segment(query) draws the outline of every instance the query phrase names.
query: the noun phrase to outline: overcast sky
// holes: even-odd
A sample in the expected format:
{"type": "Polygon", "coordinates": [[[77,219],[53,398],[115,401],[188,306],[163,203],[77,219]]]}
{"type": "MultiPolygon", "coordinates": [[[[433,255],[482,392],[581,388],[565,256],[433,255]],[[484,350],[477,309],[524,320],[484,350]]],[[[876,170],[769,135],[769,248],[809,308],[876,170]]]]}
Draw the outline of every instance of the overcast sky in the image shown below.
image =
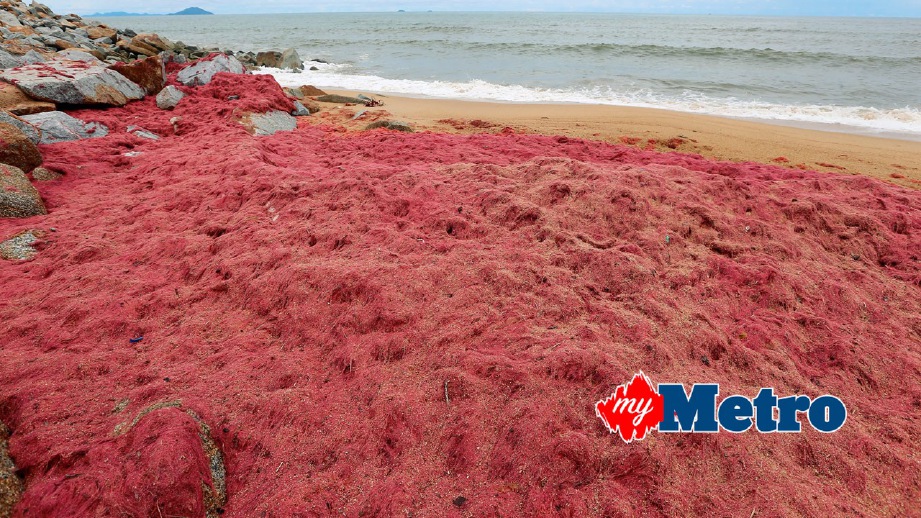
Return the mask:
{"type": "Polygon", "coordinates": [[[232,0],[228,1],[208,0],[170,0],[154,2],[146,0],[44,0],[57,13],[87,14],[96,12],[121,11],[148,13],[174,12],[194,5],[219,14],[315,12],[356,11],[395,11],[399,9],[410,11],[573,11],[596,12],[667,13],[799,15],[856,16],[902,16],[921,17],[921,0],[654,0],[644,1],[612,0],[604,1],[582,0],[507,0],[499,2],[492,0],[453,1],[437,0],[348,0],[328,1],[264,0],[250,1],[232,0]]]}

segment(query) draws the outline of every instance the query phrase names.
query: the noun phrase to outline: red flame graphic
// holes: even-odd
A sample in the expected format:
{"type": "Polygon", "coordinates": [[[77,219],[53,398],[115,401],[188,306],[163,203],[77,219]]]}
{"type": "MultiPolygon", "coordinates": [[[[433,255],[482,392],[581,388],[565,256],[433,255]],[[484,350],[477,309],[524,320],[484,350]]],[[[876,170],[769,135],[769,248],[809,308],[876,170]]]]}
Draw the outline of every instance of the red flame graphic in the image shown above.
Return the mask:
{"type": "Polygon", "coordinates": [[[611,433],[619,433],[622,439],[627,443],[637,440],[643,440],[649,431],[657,428],[664,416],[664,406],[663,397],[656,392],[651,381],[641,370],[630,382],[619,386],[611,396],[596,403],[596,415],[601,418],[611,433]]]}

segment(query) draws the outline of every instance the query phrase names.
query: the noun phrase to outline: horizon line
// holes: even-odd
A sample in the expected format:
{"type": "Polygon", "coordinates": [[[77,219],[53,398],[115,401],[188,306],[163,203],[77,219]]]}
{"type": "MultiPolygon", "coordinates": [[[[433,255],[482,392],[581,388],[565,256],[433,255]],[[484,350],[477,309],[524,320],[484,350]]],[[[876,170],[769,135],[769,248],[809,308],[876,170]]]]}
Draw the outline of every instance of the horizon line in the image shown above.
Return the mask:
{"type": "Polygon", "coordinates": [[[735,13],[677,12],[619,11],[560,11],[538,10],[516,10],[504,11],[498,10],[478,11],[452,10],[399,10],[377,11],[306,11],[284,12],[241,12],[223,13],[216,12],[209,15],[181,15],[174,13],[129,13],[125,15],[111,16],[103,16],[108,13],[119,13],[127,11],[114,11],[80,14],[76,12],[72,13],[82,17],[89,16],[107,17],[111,18],[149,16],[241,16],[264,15],[319,14],[426,14],[433,13],[478,14],[592,14],[662,16],[695,16],[758,17],[787,18],[830,18],[917,19],[921,18],[921,14],[911,14],[899,15],[887,14],[883,15],[865,14],[783,14],[761,13],[735,13]]]}

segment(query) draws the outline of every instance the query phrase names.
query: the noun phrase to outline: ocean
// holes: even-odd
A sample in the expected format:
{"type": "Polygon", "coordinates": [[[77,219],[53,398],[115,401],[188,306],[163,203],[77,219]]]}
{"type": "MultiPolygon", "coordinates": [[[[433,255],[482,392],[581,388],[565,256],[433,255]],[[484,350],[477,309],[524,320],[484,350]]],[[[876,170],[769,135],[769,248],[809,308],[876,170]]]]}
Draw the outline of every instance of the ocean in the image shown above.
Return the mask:
{"type": "Polygon", "coordinates": [[[763,17],[557,13],[471,13],[411,12],[403,13],[333,13],[313,14],[126,17],[98,19],[112,26],[156,33],[184,43],[235,50],[281,50],[293,46],[305,61],[317,59],[328,63],[307,63],[320,69],[298,73],[270,71],[285,86],[312,84],[319,87],[442,98],[514,102],[587,103],[650,107],[921,140],[921,19],[763,17]]]}

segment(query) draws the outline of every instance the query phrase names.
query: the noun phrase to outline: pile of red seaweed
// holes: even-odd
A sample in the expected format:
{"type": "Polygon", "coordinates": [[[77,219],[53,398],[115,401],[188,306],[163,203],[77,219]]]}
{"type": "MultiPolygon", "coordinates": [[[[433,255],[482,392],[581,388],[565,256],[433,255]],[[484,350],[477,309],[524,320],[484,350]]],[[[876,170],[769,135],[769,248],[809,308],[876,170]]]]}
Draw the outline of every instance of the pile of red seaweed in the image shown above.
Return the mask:
{"type": "Polygon", "coordinates": [[[246,75],[193,90],[174,112],[159,111],[151,98],[122,108],[74,114],[112,128],[108,137],[42,147],[47,167],[67,173],[63,180],[38,184],[50,214],[25,220],[0,220],[0,239],[30,228],[46,231],[35,260],[0,263],[0,420],[12,430],[9,449],[25,488],[15,516],[130,515],[139,516],[492,515],[588,516],[673,515],[912,514],[921,490],[921,383],[921,193],[863,177],[793,170],[765,165],[724,163],[561,137],[507,134],[461,135],[352,132],[302,121],[297,131],[252,137],[233,118],[242,111],[286,107],[272,79],[246,75]],[[658,435],[627,445],[604,428],[592,405],[641,369],[656,382],[719,382],[722,393],[754,396],[763,385],[779,394],[836,395],[849,407],[848,423],[838,433],[658,435]],[[159,141],[144,140],[124,131],[131,124],[164,135],[159,141]]]}

